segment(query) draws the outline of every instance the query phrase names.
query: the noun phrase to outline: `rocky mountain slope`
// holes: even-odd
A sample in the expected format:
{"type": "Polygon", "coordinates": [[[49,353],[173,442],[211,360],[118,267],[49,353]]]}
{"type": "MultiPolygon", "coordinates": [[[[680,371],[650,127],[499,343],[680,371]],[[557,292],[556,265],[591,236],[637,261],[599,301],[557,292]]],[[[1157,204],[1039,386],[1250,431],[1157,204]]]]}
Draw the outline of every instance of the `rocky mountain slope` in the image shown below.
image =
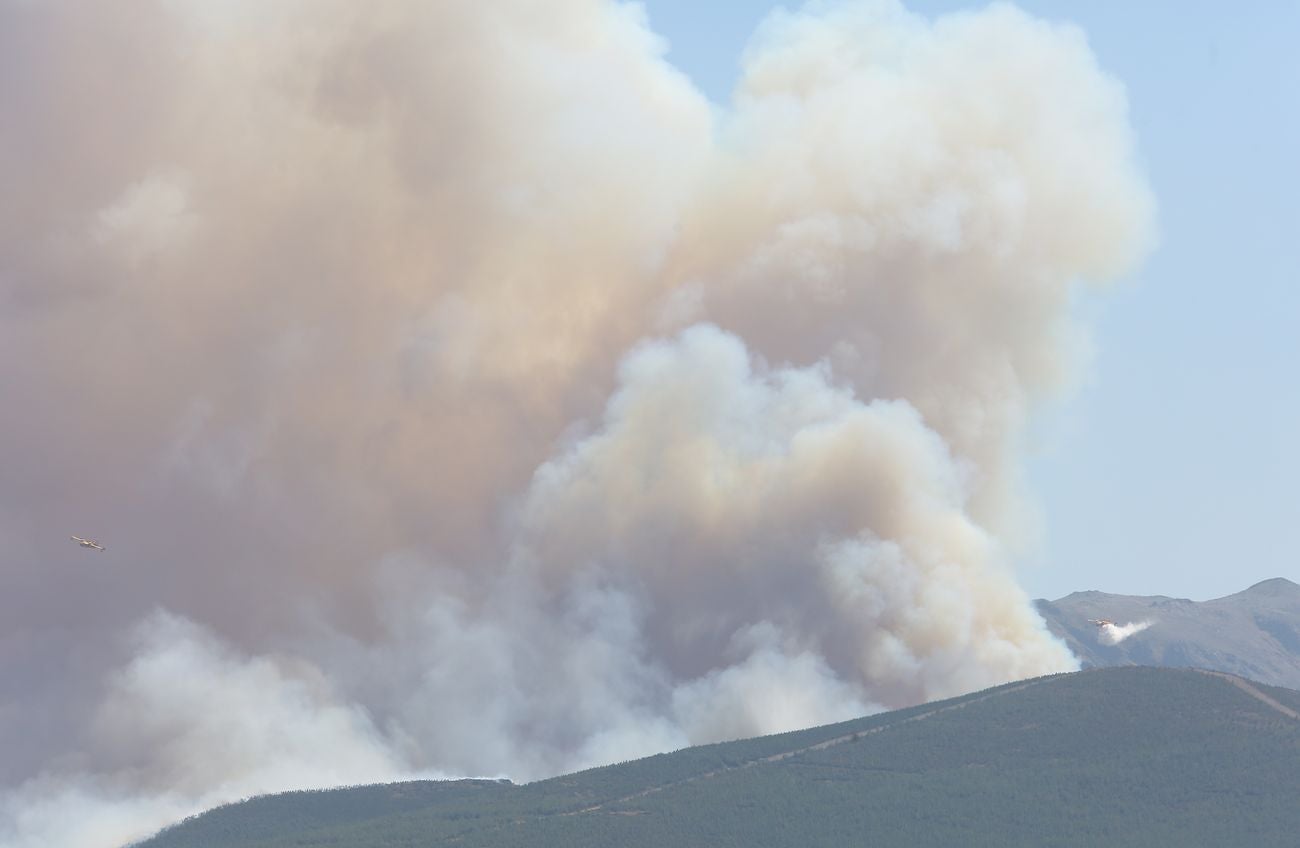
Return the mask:
{"type": "Polygon", "coordinates": [[[1223,671],[1273,685],[1300,690],[1300,585],[1280,577],[1256,584],[1238,594],[1203,602],[1159,596],[1123,596],[1094,591],[1077,592],[1055,601],[1038,600],[1035,604],[1053,633],[1064,639],[1086,668],[1137,665],[1204,668],[1223,671]],[[1135,626],[1149,625],[1116,643],[1126,626],[1135,626]],[[1116,628],[1099,628],[1088,619],[1107,619],[1116,623],[1116,628]]]}

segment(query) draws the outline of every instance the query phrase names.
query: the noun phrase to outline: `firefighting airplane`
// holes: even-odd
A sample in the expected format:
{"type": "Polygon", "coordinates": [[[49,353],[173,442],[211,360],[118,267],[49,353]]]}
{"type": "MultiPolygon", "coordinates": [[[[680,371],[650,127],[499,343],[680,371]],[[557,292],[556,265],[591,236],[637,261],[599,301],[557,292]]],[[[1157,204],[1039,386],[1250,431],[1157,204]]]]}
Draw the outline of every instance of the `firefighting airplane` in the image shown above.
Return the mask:
{"type": "Polygon", "coordinates": [[[94,540],[82,538],[72,534],[71,539],[76,542],[82,547],[94,549],[102,552],[107,550],[102,546],[94,540]]]}
{"type": "Polygon", "coordinates": [[[1093,624],[1100,628],[1103,628],[1107,626],[1114,626],[1114,622],[1109,620],[1103,619],[1099,620],[1088,620],[1088,624],[1089,623],[1093,624]]]}

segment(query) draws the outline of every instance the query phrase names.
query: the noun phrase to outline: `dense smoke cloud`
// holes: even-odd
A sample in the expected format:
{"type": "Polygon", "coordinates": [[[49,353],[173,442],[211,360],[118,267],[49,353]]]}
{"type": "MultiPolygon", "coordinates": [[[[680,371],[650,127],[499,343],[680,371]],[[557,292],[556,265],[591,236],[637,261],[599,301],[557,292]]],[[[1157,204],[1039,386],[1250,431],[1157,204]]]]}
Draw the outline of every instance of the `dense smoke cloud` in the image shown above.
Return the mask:
{"type": "Polygon", "coordinates": [[[820,3],[769,17],[751,42],[733,104],[717,110],[666,62],[639,6],[594,0],[355,4],[144,2],[120,8],[0,1],[0,468],[0,742],[0,845],[112,846],[204,806],[262,791],[427,775],[539,776],[698,742],[789,729],[1074,666],[1018,590],[1009,566],[1034,537],[1016,454],[1031,410],[1067,387],[1085,340],[1069,314],[1073,289],[1121,275],[1145,248],[1152,204],[1133,162],[1122,88],[1099,71],[1077,29],[1034,21],[1007,5],[928,22],[888,2],[820,3]],[[98,536],[108,553],[76,549],[68,534],[98,536]]]}

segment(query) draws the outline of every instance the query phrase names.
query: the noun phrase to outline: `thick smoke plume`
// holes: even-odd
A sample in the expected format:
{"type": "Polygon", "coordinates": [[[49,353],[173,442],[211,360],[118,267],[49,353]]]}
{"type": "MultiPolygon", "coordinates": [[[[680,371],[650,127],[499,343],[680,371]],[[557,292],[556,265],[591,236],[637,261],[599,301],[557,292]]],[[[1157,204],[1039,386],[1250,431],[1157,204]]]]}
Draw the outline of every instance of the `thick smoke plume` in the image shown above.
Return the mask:
{"type": "Polygon", "coordinates": [[[212,804],[258,792],[425,775],[505,775],[521,780],[695,743],[825,722],[1075,666],[1034,613],[1009,569],[1033,545],[1034,522],[1016,458],[1030,413],[1066,388],[1086,341],[1069,314],[1074,291],[1128,270],[1147,244],[1152,202],[1133,162],[1122,87],[1099,71],[1077,29],[1034,21],[1008,5],[928,22],[889,2],[820,3],[769,17],[754,36],[732,104],[714,108],[668,63],[639,6],[598,0],[228,2],[0,3],[0,579],[0,845],[105,848],[212,804]],[[68,534],[99,537],[108,553],[77,549],[68,534]]]}
{"type": "Polygon", "coordinates": [[[1112,646],[1117,645],[1132,636],[1143,631],[1153,625],[1152,620],[1125,624],[1106,623],[1099,628],[1099,639],[1103,644],[1112,646]]]}

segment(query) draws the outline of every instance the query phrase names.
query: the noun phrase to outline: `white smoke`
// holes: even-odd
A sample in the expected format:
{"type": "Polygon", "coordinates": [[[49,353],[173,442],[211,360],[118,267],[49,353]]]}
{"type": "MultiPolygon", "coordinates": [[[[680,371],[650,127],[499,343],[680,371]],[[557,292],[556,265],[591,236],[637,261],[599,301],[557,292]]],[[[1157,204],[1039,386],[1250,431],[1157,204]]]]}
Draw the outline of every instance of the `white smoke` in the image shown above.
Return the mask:
{"type": "Polygon", "coordinates": [[[1111,646],[1117,645],[1132,636],[1143,631],[1153,625],[1152,620],[1133,623],[1123,624],[1109,623],[1102,625],[1099,629],[1099,639],[1103,644],[1111,646]]]}
{"type": "Polygon", "coordinates": [[[601,0],[397,1],[363,12],[344,0],[274,3],[143,2],[131,16],[98,4],[0,3],[0,353],[0,528],[8,557],[0,562],[0,845],[104,848],[221,801],[267,791],[428,775],[508,775],[517,781],[701,742],[808,726],[1075,666],[1016,585],[1011,567],[1036,532],[1017,455],[1032,410],[1069,387],[1085,338],[1069,313],[1074,290],[1123,274],[1146,246],[1153,205],[1133,161],[1122,88],[1099,71],[1078,30],[1034,21],[1008,5],[927,22],[889,1],[818,3],[765,21],[748,50],[734,104],[718,112],[669,65],[639,6],[601,0]],[[110,549],[89,564],[67,533],[98,536],[110,549]]]}
{"type": "Polygon", "coordinates": [[[127,666],[115,672],[84,736],[85,749],[0,798],[0,844],[8,848],[120,845],[199,810],[235,799],[291,788],[319,788],[415,776],[359,706],[340,702],[330,683],[316,669],[300,661],[239,657],[201,628],[169,614],[158,613],[143,621],[135,634],[136,654],[127,666]]]}

